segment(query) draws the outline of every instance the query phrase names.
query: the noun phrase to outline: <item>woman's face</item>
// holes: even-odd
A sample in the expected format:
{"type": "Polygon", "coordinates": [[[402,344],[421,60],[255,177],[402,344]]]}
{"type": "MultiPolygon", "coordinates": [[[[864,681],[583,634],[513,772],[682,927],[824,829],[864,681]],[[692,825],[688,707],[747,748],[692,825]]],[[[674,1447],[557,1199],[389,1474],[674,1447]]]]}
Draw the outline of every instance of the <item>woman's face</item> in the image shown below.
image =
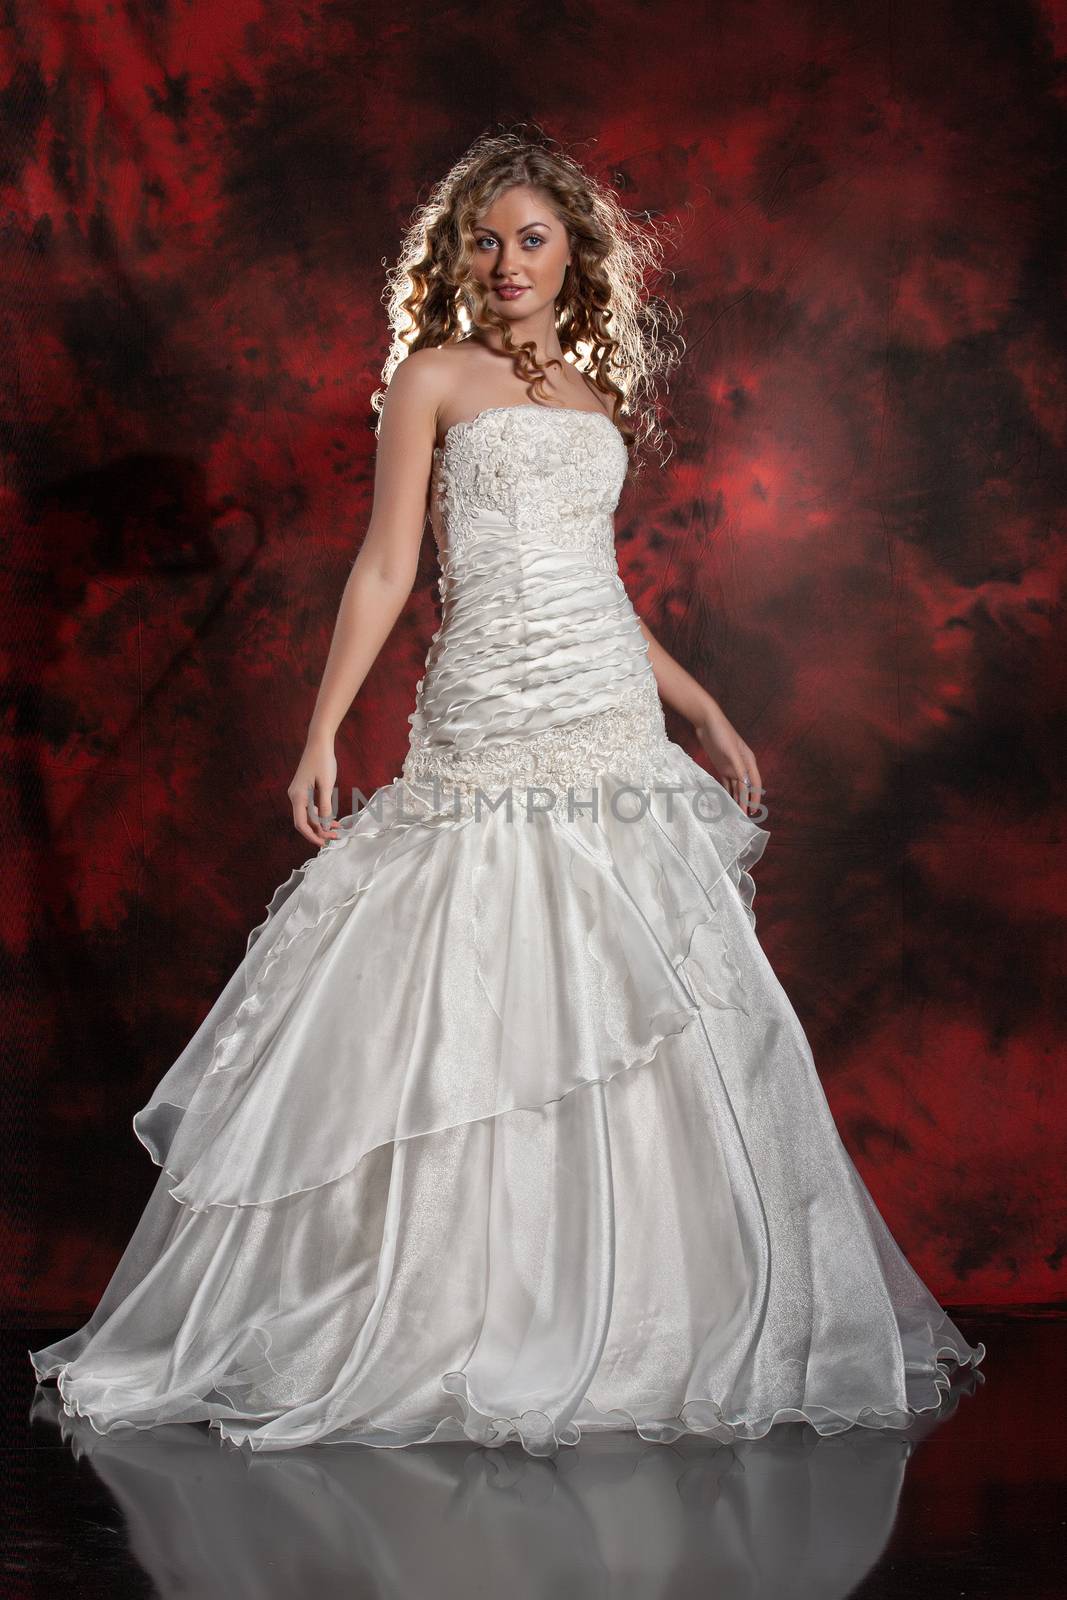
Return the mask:
{"type": "Polygon", "coordinates": [[[550,207],[542,191],[523,185],[504,191],[476,220],[475,245],[472,269],[477,279],[489,289],[489,305],[502,317],[518,323],[546,307],[553,307],[562,285],[571,250],[564,224],[550,207]]]}

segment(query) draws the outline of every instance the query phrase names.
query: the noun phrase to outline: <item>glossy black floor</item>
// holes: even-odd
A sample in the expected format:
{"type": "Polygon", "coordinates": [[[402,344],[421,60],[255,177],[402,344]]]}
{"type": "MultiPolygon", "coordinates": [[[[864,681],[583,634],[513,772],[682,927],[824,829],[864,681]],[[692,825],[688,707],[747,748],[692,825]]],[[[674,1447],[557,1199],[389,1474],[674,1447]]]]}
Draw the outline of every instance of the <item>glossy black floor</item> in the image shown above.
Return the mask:
{"type": "Polygon", "coordinates": [[[552,1459],[531,1459],[515,1444],[493,1449],[451,1443],[395,1449],[333,1446],[248,1457],[198,1425],[99,1435],[84,1420],[64,1417],[53,1382],[36,1387],[25,1352],[71,1329],[11,1328],[2,1336],[8,1543],[3,1596],[65,1593],[77,1597],[163,1596],[170,1600],[359,1600],[362,1596],[584,1600],[617,1595],[622,1600],[835,1600],[842,1596],[986,1597],[1013,1600],[1067,1595],[1063,1361],[1067,1323],[1053,1312],[1012,1317],[956,1312],[963,1333],[989,1347],[982,1368],[956,1384],[937,1417],[920,1419],[903,1434],[858,1428],[824,1439],[803,1423],[778,1426],[763,1440],[728,1446],[688,1436],[673,1445],[649,1444],[629,1434],[590,1436],[552,1459]]]}

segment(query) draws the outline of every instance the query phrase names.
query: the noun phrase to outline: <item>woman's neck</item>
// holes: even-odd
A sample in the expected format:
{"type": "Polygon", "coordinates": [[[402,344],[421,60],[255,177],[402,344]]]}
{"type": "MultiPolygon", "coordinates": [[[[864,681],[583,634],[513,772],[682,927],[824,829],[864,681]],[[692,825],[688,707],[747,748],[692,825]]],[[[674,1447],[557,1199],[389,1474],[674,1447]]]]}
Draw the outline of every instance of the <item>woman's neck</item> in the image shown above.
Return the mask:
{"type": "MultiPolygon", "coordinates": [[[[531,317],[528,324],[517,322],[510,325],[513,340],[516,345],[532,340],[535,344],[535,353],[538,364],[543,366],[548,360],[563,361],[564,354],[558,338],[554,320],[541,322],[531,317]]],[[[494,327],[487,330],[474,329],[469,336],[499,354],[504,354],[501,331],[494,327]]]]}

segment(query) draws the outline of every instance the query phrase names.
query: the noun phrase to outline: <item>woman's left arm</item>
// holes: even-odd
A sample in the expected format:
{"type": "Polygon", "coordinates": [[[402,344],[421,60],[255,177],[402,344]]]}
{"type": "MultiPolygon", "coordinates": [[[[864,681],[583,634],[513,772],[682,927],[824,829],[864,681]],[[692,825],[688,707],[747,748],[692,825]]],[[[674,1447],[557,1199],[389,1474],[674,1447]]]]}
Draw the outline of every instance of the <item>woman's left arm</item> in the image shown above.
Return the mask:
{"type": "Polygon", "coordinates": [[[710,759],[718,777],[744,811],[760,809],[764,790],[757,762],[753,752],[733,727],[717,702],[682,665],[665,650],[642,619],[638,618],[642,632],[647,642],[649,657],[661,698],[692,724],[702,747],[710,759]]]}

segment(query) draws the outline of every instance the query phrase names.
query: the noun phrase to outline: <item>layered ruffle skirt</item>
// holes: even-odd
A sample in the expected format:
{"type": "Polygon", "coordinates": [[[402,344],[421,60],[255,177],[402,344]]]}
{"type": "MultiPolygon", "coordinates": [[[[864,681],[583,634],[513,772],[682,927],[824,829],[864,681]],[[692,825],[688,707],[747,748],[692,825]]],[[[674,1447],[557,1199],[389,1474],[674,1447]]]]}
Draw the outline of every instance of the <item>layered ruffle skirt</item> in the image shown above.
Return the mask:
{"type": "Polygon", "coordinates": [[[503,808],[442,807],[430,785],[401,778],[384,788],[276,892],[242,962],[199,1030],[133,1122],[159,1173],[157,1184],[100,1303],[84,1328],[30,1355],[39,1378],[56,1378],[65,1410],[101,1431],[200,1421],[257,1452],[326,1442],[397,1446],[433,1440],[518,1441],[533,1455],[551,1454],[587,1432],[624,1429],[666,1443],[686,1432],[754,1440],[780,1421],[807,1421],[822,1435],[853,1427],[898,1428],[940,1405],[954,1368],[982,1361],[902,1255],[839,1137],[802,1028],[755,935],[753,868],[770,837],[677,744],[660,765],[663,793],[634,794],[623,774],[601,773],[595,807],[503,808]]]}

